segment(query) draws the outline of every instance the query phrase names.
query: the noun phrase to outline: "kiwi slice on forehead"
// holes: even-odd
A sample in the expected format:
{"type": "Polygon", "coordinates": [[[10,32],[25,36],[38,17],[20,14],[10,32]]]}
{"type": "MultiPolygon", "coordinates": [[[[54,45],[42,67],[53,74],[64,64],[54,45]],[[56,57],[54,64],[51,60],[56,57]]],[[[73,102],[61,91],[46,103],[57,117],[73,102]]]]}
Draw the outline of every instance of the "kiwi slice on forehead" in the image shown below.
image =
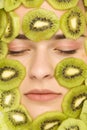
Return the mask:
{"type": "Polygon", "coordinates": [[[58,31],[59,27],[59,20],[57,16],[56,17],[55,13],[45,9],[35,9],[33,10],[28,12],[24,17],[22,25],[23,33],[24,31],[25,36],[32,40],[37,42],[38,41],[42,40],[46,40],[50,38],[58,31]]]}
{"type": "Polygon", "coordinates": [[[83,85],[81,86],[79,86],[75,88],[72,88],[65,96],[62,103],[62,107],[63,111],[68,117],[72,117],[75,118],[79,117],[80,114],[83,106],[84,101],[87,100],[87,86],[83,85]]]}
{"type": "Polygon", "coordinates": [[[6,0],[0,0],[0,9],[4,8],[4,1],[6,0]]]}
{"type": "Polygon", "coordinates": [[[19,106],[20,100],[20,94],[18,90],[19,89],[11,89],[13,90],[4,91],[0,90],[0,111],[5,112],[6,112],[19,106]]]}
{"type": "Polygon", "coordinates": [[[30,8],[34,8],[42,6],[40,5],[45,1],[43,0],[21,0],[24,6],[30,8]]]}
{"type": "Polygon", "coordinates": [[[4,9],[8,12],[13,10],[17,8],[21,5],[21,0],[5,0],[4,3],[4,9]]]}
{"type": "Polygon", "coordinates": [[[32,119],[27,110],[21,105],[19,107],[10,111],[4,113],[4,120],[9,129],[14,130],[23,130],[21,129],[25,130],[29,130],[29,127],[32,121],[32,119]]]}
{"type": "Polygon", "coordinates": [[[66,58],[59,62],[56,67],[55,70],[54,75],[59,84],[69,89],[70,89],[79,85],[83,84],[83,83],[87,77],[87,66],[84,61],[78,58],[68,57],[70,58],[66,58]]]}
{"type": "Polygon", "coordinates": [[[3,34],[6,28],[7,24],[7,17],[6,12],[2,9],[0,9],[0,39],[3,34]]]}
{"type": "Polygon", "coordinates": [[[51,112],[47,112],[40,115],[33,121],[30,127],[31,130],[36,130],[34,129],[41,130],[57,130],[57,129],[59,126],[63,121],[64,119],[65,121],[66,117],[63,113],[57,111],[53,111],[51,112]]]}
{"type": "Polygon", "coordinates": [[[3,90],[8,90],[18,87],[24,78],[25,76],[25,68],[19,61],[7,59],[1,59],[0,62],[0,89],[3,90]]]}
{"type": "Polygon", "coordinates": [[[58,130],[86,130],[87,128],[86,124],[81,120],[79,119],[69,118],[65,120],[64,120],[62,124],[59,126],[58,130]]]}
{"type": "Polygon", "coordinates": [[[3,35],[1,38],[2,41],[9,43],[10,42],[14,39],[15,39],[15,37],[19,34],[20,26],[19,16],[14,12],[10,12],[6,13],[7,15],[7,25],[3,35]]]}
{"type": "Polygon", "coordinates": [[[7,43],[0,41],[0,59],[2,59],[6,57],[8,52],[8,48],[7,43]]]}
{"type": "Polygon", "coordinates": [[[75,7],[71,9],[64,13],[61,18],[60,22],[60,24],[61,22],[60,27],[66,37],[72,39],[76,39],[80,37],[80,36],[84,34],[86,26],[85,17],[85,16],[82,11],[79,7],[75,7]]]}
{"type": "Polygon", "coordinates": [[[47,0],[50,5],[54,8],[60,10],[64,10],[69,9],[76,6],[79,0],[47,0]]]}

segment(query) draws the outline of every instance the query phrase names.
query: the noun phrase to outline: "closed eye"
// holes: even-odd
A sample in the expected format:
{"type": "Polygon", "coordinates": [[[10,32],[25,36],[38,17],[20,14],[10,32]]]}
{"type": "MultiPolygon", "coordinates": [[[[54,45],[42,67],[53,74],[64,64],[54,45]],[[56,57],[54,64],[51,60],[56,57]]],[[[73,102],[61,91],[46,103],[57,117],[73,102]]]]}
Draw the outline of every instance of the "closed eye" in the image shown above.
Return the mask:
{"type": "Polygon", "coordinates": [[[29,49],[25,50],[21,50],[17,51],[9,50],[8,54],[10,55],[14,55],[15,56],[24,54],[29,51],[31,50],[29,49]]]}

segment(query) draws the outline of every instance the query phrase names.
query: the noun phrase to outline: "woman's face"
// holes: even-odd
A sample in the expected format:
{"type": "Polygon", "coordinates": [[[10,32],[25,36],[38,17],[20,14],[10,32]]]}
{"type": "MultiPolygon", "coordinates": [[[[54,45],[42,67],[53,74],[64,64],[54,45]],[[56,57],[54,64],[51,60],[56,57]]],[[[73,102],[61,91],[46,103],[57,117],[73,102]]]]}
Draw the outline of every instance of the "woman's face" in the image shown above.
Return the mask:
{"type": "MultiPolygon", "coordinates": [[[[59,85],[57,81],[55,80],[54,75],[54,71],[56,64],[62,60],[63,59],[69,57],[74,57],[82,59],[86,62],[87,62],[87,58],[84,49],[84,37],[80,37],[80,38],[76,40],[72,40],[61,37],[63,36],[63,33],[59,30],[54,37],[54,38],[48,40],[44,40],[37,43],[38,42],[33,42],[27,39],[19,38],[16,39],[9,44],[9,49],[10,53],[8,56],[8,58],[15,59],[21,62],[26,68],[26,76],[19,88],[20,89],[21,97],[21,102],[27,109],[33,118],[34,118],[43,113],[47,111],[51,111],[55,110],[62,111],[61,104],[63,100],[64,96],[67,92],[68,90],[65,88],[59,85]]],[[[23,16],[31,9],[29,9],[22,6],[16,10],[15,11],[20,17],[20,21],[22,24],[22,20],[23,16]]],[[[46,2],[44,2],[41,8],[43,8],[54,11],[58,17],[62,17],[60,16],[65,12],[63,11],[59,11],[55,10],[49,6],[46,2]]],[[[22,35],[22,30],[20,32],[22,35]]]]}

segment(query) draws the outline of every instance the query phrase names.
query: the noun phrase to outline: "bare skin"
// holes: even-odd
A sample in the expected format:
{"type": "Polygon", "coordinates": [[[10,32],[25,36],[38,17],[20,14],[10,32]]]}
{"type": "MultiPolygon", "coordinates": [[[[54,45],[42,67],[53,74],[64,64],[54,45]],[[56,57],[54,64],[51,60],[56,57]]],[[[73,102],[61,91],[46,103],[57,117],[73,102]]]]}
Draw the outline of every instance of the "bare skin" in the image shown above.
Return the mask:
{"type": "MultiPolygon", "coordinates": [[[[87,62],[87,57],[84,50],[84,37],[80,37],[79,39],[75,40],[68,39],[64,38],[59,37],[62,36],[63,36],[63,34],[60,29],[52,39],[46,40],[41,41],[37,43],[29,40],[27,39],[16,39],[9,44],[9,48],[10,54],[9,53],[8,58],[15,59],[21,62],[26,68],[26,76],[21,85],[19,89],[20,89],[21,97],[21,102],[27,109],[32,117],[32,118],[36,118],[39,115],[45,112],[50,111],[59,110],[57,111],[62,111],[61,104],[65,95],[66,94],[68,90],[58,84],[54,77],[54,71],[56,64],[62,60],[63,59],[69,57],[74,57],[82,59],[87,62]],[[56,40],[55,36],[58,36],[59,38],[57,39],[56,40]],[[13,54],[10,52],[15,52],[15,54],[13,54]],[[73,53],[70,52],[74,51],[73,52],[73,53]],[[68,51],[69,53],[66,52],[68,51]]],[[[32,9],[25,8],[22,6],[15,10],[15,11],[20,17],[20,22],[22,25],[22,20],[24,15],[29,11],[32,9]]],[[[59,18],[60,18],[64,11],[61,11],[55,10],[45,2],[44,2],[41,7],[42,8],[43,8],[54,11],[59,18]]],[[[79,2],[79,4],[83,9],[82,5],[83,4],[79,2]]],[[[22,35],[22,30],[20,32],[22,35]]]]}

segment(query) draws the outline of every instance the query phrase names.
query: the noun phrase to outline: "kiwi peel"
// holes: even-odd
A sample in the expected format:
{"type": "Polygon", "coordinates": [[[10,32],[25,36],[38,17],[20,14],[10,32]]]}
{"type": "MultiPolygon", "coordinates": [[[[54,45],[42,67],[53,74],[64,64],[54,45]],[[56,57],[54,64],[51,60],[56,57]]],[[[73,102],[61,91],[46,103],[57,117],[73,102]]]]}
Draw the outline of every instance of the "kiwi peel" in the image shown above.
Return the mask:
{"type": "Polygon", "coordinates": [[[64,120],[60,126],[59,126],[58,130],[86,130],[87,128],[86,124],[81,120],[79,119],[69,118],[65,120],[64,120]]]}
{"type": "Polygon", "coordinates": [[[16,60],[8,59],[4,58],[6,59],[1,59],[0,62],[0,89],[3,90],[9,90],[15,88],[17,88],[21,83],[25,76],[26,70],[25,72],[25,67],[18,61],[16,60]]]}
{"type": "Polygon", "coordinates": [[[83,85],[81,86],[79,86],[75,88],[72,88],[65,96],[62,103],[62,109],[65,114],[69,117],[76,118],[78,118],[81,112],[83,105],[84,101],[87,100],[87,86],[83,85]]]}
{"type": "Polygon", "coordinates": [[[82,35],[84,34],[86,26],[85,16],[79,7],[75,7],[69,10],[63,14],[60,20],[60,27],[62,31],[66,37],[67,38],[73,39],[77,39],[82,35]]]}
{"type": "Polygon", "coordinates": [[[83,84],[83,83],[87,77],[87,66],[84,61],[78,58],[68,57],[70,58],[66,58],[62,60],[62,61],[58,63],[56,67],[55,66],[54,76],[60,85],[62,85],[62,86],[67,88],[70,89],[79,85],[83,84]]]}
{"type": "Polygon", "coordinates": [[[22,4],[26,7],[29,8],[34,8],[42,6],[41,5],[44,1],[45,0],[21,0],[22,4]]]}
{"type": "Polygon", "coordinates": [[[18,107],[20,103],[20,94],[18,90],[19,89],[11,89],[13,90],[4,91],[0,90],[0,111],[5,112],[9,111],[18,107]]]}
{"type": "Polygon", "coordinates": [[[20,26],[19,16],[14,12],[10,12],[6,13],[7,15],[7,25],[3,35],[1,38],[1,40],[8,43],[15,39],[15,37],[19,34],[20,26]]]}
{"type": "Polygon", "coordinates": [[[35,9],[30,11],[24,16],[22,24],[22,29],[26,37],[27,37],[32,40],[36,42],[38,42],[42,40],[46,40],[50,38],[58,31],[59,27],[59,20],[57,16],[56,16],[54,12],[46,10],[47,9],[35,9]]]}
{"type": "Polygon", "coordinates": [[[30,130],[35,130],[37,127],[37,130],[57,130],[57,129],[59,126],[63,121],[64,120],[67,118],[63,113],[56,111],[52,111],[50,112],[46,112],[40,115],[36,118],[35,117],[35,121],[34,119],[30,127],[30,130]]]}
{"type": "Polygon", "coordinates": [[[5,0],[4,3],[4,9],[8,12],[13,10],[17,8],[21,5],[21,0],[5,0]],[[10,5],[10,6],[9,7],[9,5],[10,5]]]}
{"type": "Polygon", "coordinates": [[[54,9],[63,10],[69,9],[75,7],[77,4],[79,0],[47,0],[47,1],[54,9]]]}

